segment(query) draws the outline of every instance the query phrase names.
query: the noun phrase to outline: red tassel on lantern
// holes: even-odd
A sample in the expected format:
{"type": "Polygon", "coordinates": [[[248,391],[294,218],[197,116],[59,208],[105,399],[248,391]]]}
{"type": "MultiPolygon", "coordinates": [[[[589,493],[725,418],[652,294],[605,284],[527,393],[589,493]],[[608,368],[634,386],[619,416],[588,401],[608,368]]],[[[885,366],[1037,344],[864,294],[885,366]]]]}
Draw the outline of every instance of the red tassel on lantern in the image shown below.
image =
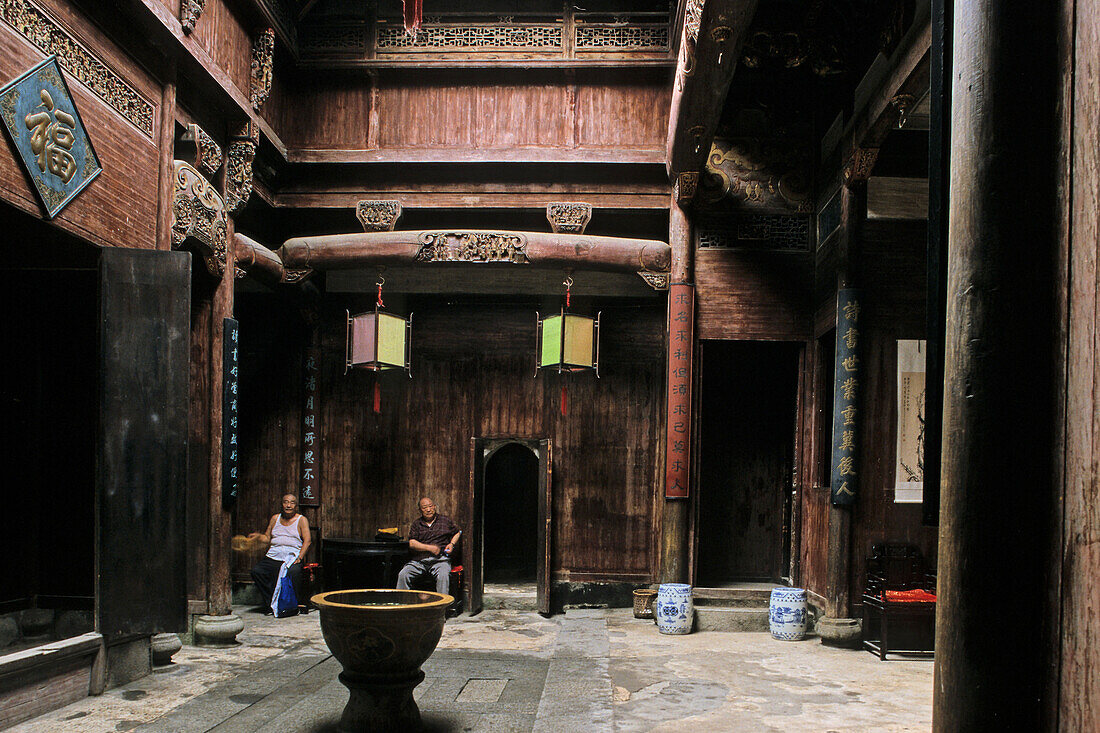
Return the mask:
{"type": "Polygon", "coordinates": [[[405,31],[413,36],[421,27],[423,12],[423,0],[403,0],[403,15],[405,31]]]}
{"type": "Polygon", "coordinates": [[[567,387],[563,384],[561,388],[561,399],[560,401],[561,415],[564,416],[567,414],[567,387]]]}
{"type": "Polygon", "coordinates": [[[378,381],[378,377],[376,374],[375,379],[373,393],[373,412],[376,414],[380,414],[381,402],[381,394],[380,385],[378,381]]]}

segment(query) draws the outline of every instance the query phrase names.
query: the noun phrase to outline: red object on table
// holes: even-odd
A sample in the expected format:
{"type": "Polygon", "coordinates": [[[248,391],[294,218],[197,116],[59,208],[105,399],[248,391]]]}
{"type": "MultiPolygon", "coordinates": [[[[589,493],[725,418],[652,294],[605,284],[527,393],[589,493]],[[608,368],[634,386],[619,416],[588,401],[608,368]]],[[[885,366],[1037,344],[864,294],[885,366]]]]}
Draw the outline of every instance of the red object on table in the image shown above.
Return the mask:
{"type": "Polygon", "coordinates": [[[910,590],[884,590],[884,599],[889,602],[936,602],[936,595],[928,592],[922,589],[914,589],[910,590]]]}

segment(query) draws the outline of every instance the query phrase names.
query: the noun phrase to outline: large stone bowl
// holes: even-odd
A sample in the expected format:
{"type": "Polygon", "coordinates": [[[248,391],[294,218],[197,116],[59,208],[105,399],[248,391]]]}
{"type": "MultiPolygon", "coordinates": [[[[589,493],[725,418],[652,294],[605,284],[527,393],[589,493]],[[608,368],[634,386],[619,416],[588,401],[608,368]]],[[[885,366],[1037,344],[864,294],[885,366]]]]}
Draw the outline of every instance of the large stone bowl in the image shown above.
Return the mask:
{"type": "Polygon", "coordinates": [[[340,730],[347,731],[416,730],[420,725],[420,714],[412,696],[413,689],[425,678],[420,668],[436,648],[444,627],[446,610],[454,600],[452,596],[425,591],[380,589],[333,590],[313,596],[312,602],[320,611],[320,624],[324,639],[333,655],[345,669],[338,678],[349,689],[350,697],[341,719],[340,730]]]}

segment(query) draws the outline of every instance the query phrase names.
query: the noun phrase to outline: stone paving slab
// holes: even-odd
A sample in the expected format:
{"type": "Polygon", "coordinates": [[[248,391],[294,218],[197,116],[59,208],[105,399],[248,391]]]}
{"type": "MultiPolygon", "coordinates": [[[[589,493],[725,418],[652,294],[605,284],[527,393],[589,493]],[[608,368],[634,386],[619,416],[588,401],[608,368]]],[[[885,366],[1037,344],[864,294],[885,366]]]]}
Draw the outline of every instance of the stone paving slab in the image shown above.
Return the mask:
{"type": "MultiPolygon", "coordinates": [[[[768,731],[906,733],[931,729],[932,662],[928,660],[880,660],[870,653],[823,647],[816,639],[780,643],[767,634],[703,632],[682,636],[661,635],[651,621],[633,619],[630,609],[575,609],[549,619],[516,611],[493,611],[449,621],[438,649],[425,665],[425,681],[414,690],[427,733],[489,732],[590,733],[768,731]]],[[[336,679],[339,669],[321,640],[317,615],[277,620],[239,610],[247,625],[235,649],[185,648],[175,655],[178,663],[96,698],[91,697],[11,729],[18,733],[138,731],[142,733],[334,733],[349,693],[336,679]]]]}

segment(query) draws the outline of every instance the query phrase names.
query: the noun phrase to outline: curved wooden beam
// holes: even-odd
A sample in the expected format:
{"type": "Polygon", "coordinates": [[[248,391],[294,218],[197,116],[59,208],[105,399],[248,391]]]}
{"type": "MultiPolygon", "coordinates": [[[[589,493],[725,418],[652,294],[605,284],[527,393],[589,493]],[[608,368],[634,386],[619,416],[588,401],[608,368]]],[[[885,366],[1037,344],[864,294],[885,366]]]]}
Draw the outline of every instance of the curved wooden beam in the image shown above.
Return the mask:
{"type": "Polygon", "coordinates": [[[288,239],[277,252],[288,273],[335,269],[446,262],[531,264],[536,267],[628,272],[668,273],[671,265],[671,247],[661,241],[585,235],[511,231],[439,229],[416,231],[372,232],[302,237],[288,239]]]}
{"type": "Polygon", "coordinates": [[[239,277],[243,273],[247,273],[266,285],[273,286],[285,281],[285,270],[282,262],[276,253],[259,243],[240,233],[234,233],[233,238],[234,255],[239,277]]]}

